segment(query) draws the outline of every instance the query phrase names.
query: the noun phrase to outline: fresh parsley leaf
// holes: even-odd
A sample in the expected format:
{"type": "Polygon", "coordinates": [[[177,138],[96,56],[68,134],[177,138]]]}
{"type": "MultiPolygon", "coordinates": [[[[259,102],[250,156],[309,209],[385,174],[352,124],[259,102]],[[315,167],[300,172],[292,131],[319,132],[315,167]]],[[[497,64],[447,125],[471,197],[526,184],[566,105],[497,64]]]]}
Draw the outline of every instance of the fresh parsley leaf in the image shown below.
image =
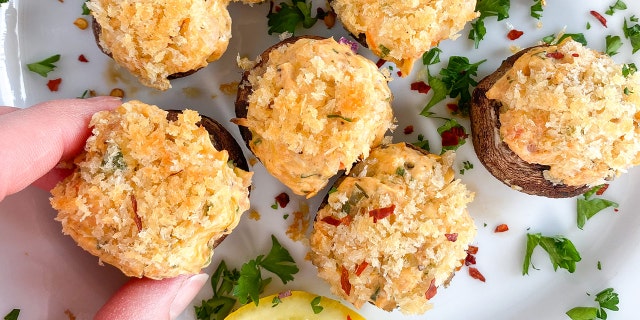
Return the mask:
{"type": "Polygon", "coordinates": [[[270,251],[264,259],[257,259],[261,267],[277,275],[285,285],[289,281],[293,281],[293,274],[296,274],[299,270],[290,254],[278,241],[276,237],[272,235],[271,237],[272,241],[272,247],[270,251]]]}
{"type": "Polygon", "coordinates": [[[6,3],[10,0],[0,0],[0,4],[5,3],[6,3]]]}
{"type": "Polygon", "coordinates": [[[555,271],[559,267],[567,270],[568,272],[573,273],[576,267],[576,262],[580,262],[581,258],[576,248],[570,240],[561,236],[555,236],[551,237],[543,236],[540,233],[532,234],[527,233],[527,246],[523,266],[523,275],[528,275],[529,266],[531,265],[531,256],[535,248],[539,245],[547,252],[553,265],[555,271]]]}
{"type": "Polygon", "coordinates": [[[573,320],[592,320],[596,319],[598,311],[598,308],[594,307],[576,307],[566,312],[567,315],[573,320]]]}
{"type": "Polygon", "coordinates": [[[268,34],[289,32],[294,35],[296,27],[300,25],[305,28],[310,28],[317,22],[318,18],[311,16],[312,3],[307,4],[305,0],[292,0],[291,4],[284,2],[280,2],[280,10],[274,11],[272,7],[267,15],[268,23],[268,34]]]}
{"type": "Polygon", "coordinates": [[[618,311],[619,307],[617,306],[619,302],[619,295],[615,292],[613,288],[607,288],[597,294],[595,300],[599,304],[600,308],[614,311],[618,311]]]}
{"type": "Polygon", "coordinates": [[[605,52],[607,55],[612,56],[618,53],[618,50],[622,45],[623,44],[620,37],[618,36],[607,35],[605,39],[606,44],[605,47],[605,52]]]}
{"type": "Polygon", "coordinates": [[[599,190],[604,186],[600,185],[592,188],[583,194],[583,198],[577,198],[577,225],[579,229],[583,229],[586,222],[588,220],[596,214],[601,211],[609,207],[617,208],[618,204],[615,202],[599,198],[590,198],[599,190]]]}
{"type": "Polygon", "coordinates": [[[230,296],[234,286],[238,279],[239,275],[236,269],[229,271],[224,261],[222,261],[211,276],[211,283],[213,290],[213,297],[208,300],[203,300],[200,306],[194,306],[197,320],[222,320],[229,314],[236,303],[236,299],[230,296]]]}
{"type": "Polygon", "coordinates": [[[321,297],[322,296],[316,296],[310,303],[311,307],[314,313],[315,314],[319,314],[324,309],[321,305],[320,307],[321,297]]]}
{"type": "Polygon", "coordinates": [[[58,54],[49,57],[41,61],[36,62],[27,64],[27,68],[31,71],[36,73],[46,78],[49,72],[53,71],[57,67],[54,63],[59,61],[61,56],[58,54]]]}
{"type": "Polygon", "coordinates": [[[627,25],[627,21],[625,18],[623,27],[623,31],[625,38],[630,39],[630,40],[632,47],[632,53],[634,53],[640,50],[640,25],[636,24],[632,26],[627,25]]]}
{"type": "Polygon", "coordinates": [[[542,16],[543,6],[542,2],[544,1],[542,0],[534,0],[534,4],[532,5],[530,9],[530,13],[531,17],[532,17],[539,20],[542,16]]]}
{"type": "Polygon", "coordinates": [[[610,6],[609,7],[605,12],[605,14],[609,15],[613,15],[615,11],[619,10],[623,10],[627,9],[627,8],[626,4],[622,1],[621,0],[617,0],[614,5],[610,6]]]}
{"type": "Polygon", "coordinates": [[[252,260],[242,265],[237,284],[233,289],[233,295],[236,296],[241,304],[246,304],[250,301],[252,301],[257,305],[259,300],[260,288],[263,287],[262,282],[264,281],[261,276],[260,270],[256,261],[257,260],[252,260]]]}
{"type": "MultiPolygon", "coordinates": [[[[20,309],[13,309],[12,311],[7,314],[4,318],[4,320],[17,320],[20,313],[20,309]]],[[[0,3],[3,3],[7,1],[4,1],[0,0],[0,3]]]]}
{"type": "Polygon", "coordinates": [[[439,78],[429,75],[428,78],[429,85],[433,94],[430,100],[420,113],[420,115],[427,117],[431,116],[433,113],[429,111],[432,107],[438,103],[446,98],[449,93],[449,89],[448,89],[446,84],[439,78]]]}
{"type": "Polygon", "coordinates": [[[90,10],[88,8],[86,4],[89,0],[85,0],[87,1],[83,2],[82,9],[82,15],[88,15],[90,14],[90,10]]]}
{"type": "Polygon", "coordinates": [[[555,34],[552,34],[543,38],[542,39],[543,42],[549,45],[557,44],[570,37],[575,41],[580,43],[584,46],[587,46],[587,41],[583,33],[566,33],[562,35],[558,38],[557,39],[555,34]]]}
{"type": "Polygon", "coordinates": [[[486,34],[486,28],[484,24],[484,19],[492,16],[496,16],[498,21],[500,21],[509,17],[510,0],[477,0],[475,11],[480,13],[480,15],[475,22],[471,23],[471,29],[467,39],[474,40],[474,43],[476,50],[479,46],[479,42],[483,39],[486,34]]]}
{"type": "Polygon", "coordinates": [[[628,64],[624,64],[622,68],[622,73],[625,78],[629,76],[630,75],[632,75],[638,70],[635,64],[634,63],[630,63],[628,64]]]}
{"type": "Polygon", "coordinates": [[[418,141],[413,143],[411,143],[415,146],[427,151],[430,151],[429,141],[424,139],[424,135],[420,134],[418,136],[418,141]]]}
{"type": "Polygon", "coordinates": [[[440,58],[439,56],[441,52],[442,54],[442,50],[437,47],[435,47],[423,53],[422,58],[423,64],[426,66],[432,65],[440,62],[440,58]]]}

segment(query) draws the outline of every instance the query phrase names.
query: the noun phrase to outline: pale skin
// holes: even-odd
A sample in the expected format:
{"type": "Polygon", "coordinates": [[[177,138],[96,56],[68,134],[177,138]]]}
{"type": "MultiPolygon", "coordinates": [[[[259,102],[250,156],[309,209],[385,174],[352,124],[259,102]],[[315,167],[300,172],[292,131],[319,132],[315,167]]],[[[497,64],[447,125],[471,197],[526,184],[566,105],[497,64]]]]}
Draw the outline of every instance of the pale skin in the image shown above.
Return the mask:
{"type": "MultiPolygon", "coordinates": [[[[119,99],[110,97],[99,97],[88,99],[76,99],[48,101],[23,109],[0,106],[0,202],[7,196],[22,190],[32,184],[48,191],[70,172],[65,169],[55,168],[61,160],[70,160],[81,151],[90,132],[88,125],[90,118],[95,112],[114,109],[122,103],[119,99]]],[[[93,319],[175,319],[188,305],[208,279],[206,273],[161,280],[140,279],[132,278],[112,296],[97,313],[93,319]]]]}

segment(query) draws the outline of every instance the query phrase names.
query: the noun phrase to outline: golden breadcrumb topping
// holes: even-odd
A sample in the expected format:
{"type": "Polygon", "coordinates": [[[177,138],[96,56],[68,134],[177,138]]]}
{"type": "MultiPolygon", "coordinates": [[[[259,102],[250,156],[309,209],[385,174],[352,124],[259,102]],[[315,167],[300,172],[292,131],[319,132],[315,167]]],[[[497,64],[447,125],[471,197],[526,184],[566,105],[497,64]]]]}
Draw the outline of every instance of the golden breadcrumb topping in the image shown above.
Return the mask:
{"type": "Polygon", "coordinates": [[[392,124],[393,118],[391,106],[392,95],[385,78],[371,61],[352,52],[349,46],[338,43],[332,39],[317,40],[303,38],[292,44],[283,45],[271,51],[267,62],[250,72],[248,80],[253,90],[249,98],[247,118],[235,120],[238,124],[248,127],[252,134],[251,149],[261,161],[269,172],[297,194],[313,196],[327,184],[328,180],[340,170],[349,171],[354,161],[368,156],[371,147],[379,144],[392,124]]]}
{"type": "Polygon", "coordinates": [[[102,48],[111,55],[116,62],[127,69],[145,85],[161,90],[165,90],[171,87],[167,77],[174,74],[183,73],[205,67],[207,63],[218,59],[225,51],[231,36],[231,19],[227,10],[228,0],[91,0],[86,4],[95,19],[101,27],[99,42],[102,48]]]}
{"type": "Polygon", "coordinates": [[[519,58],[514,65],[487,93],[487,97],[501,101],[503,105],[500,115],[501,126],[500,131],[503,140],[519,157],[528,162],[551,166],[544,174],[546,178],[554,183],[576,186],[585,185],[594,186],[615,178],[630,167],[640,163],[640,73],[623,76],[622,65],[617,65],[609,56],[584,47],[577,42],[569,39],[557,45],[536,48],[519,58]]]}
{"type": "Polygon", "coordinates": [[[459,180],[454,180],[454,173],[451,167],[454,156],[450,151],[441,157],[433,154],[426,155],[401,143],[372,149],[370,157],[354,166],[352,172],[339,183],[336,189],[329,194],[327,204],[319,210],[310,240],[312,251],[312,262],[318,269],[319,276],[330,284],[332,292],[360,308],[366,302],[371,302],[383,309],[389,311],[398,307],[404,314],[422,314],[432,307],[426,294],[432,284],[436,287],[447,284],[466,256],[466,250],[476,234],[475,224],[465,208],[474,196],[459,180]]]}
{"type": "Polygon", "coordinates": [[[213,251],[214,242],[232,231],[239,222],[241,214],[249,208],[248,190],[252,174],[231,166],[227,150],[219,151],[213,147],[207,131],[197,124],[201,118],[195,111],[186,110],[174,121],[167,121],[167,111],[136,101],[130,101],[111,112],[107,111],[95,113],[90,123],[94,133],[87,141],[84,152],[75,159],[76,169],[73,174],[57,185],[52,191],[51,205],[60,212],[56,219],[62,223],[63,232],[71,236],[82,248],[99,257],[101,261],[119,267],[126,276],[145,277],[156,279],[176,276],[180,274],[196,273],[209,264],[213,251]]]}
{"type": "Polygon", "coordinates": [[[331,5],[346,29],[356,36],[365,35],[368,47],[373,53],[382,58],[394,62],[400,69],[404,77],[410,74],[414,61],[420,57],[426,51],[435,46],[444,39],[456,39],[468,21],[475,19],[478,15],[475,11],[476,0],[421,0],[388,2],[373,0],[332,0],[331,5]]]}

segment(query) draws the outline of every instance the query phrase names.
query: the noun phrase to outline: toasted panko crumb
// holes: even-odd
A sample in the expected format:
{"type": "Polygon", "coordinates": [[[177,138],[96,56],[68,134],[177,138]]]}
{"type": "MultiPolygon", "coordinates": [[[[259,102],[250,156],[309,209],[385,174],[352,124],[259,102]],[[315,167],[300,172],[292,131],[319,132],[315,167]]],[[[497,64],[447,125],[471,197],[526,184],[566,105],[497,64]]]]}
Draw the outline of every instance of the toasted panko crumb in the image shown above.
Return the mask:
{"type": "Polygon", "coordinates": [[[309,214],[309,208],[307,202],[301,202],[299,209],[293,212],[293,222],[289,226],[286,231],[287,236],[292,240],[295,241],[303,242],[304,244],[308,244],[307,233],[309,229],[311,216],[309,214]]]}
{"type": "Polygon", "coordinates": [[[52,190],[51,204],[58,212],[56,219],[62,223],[63,233],[70,235],[82,248],[99,257],[100,261],[116,266],[128,276],[158,279],[196,273],[209,264],[215,242],[231,232],[239,222],[242,213],[249,208],[249,188],[252,174],[230,165],[228,152],[215,150],[206,129],[198,125],[201,119],[197,112],[186,109],[175,122],[167,120],[167,111],[137,101],[130,101],[111,111],[98,112],[91,118],[92,135],[88,138],[84,151],[75,160],[76,170],[52,190]]]}

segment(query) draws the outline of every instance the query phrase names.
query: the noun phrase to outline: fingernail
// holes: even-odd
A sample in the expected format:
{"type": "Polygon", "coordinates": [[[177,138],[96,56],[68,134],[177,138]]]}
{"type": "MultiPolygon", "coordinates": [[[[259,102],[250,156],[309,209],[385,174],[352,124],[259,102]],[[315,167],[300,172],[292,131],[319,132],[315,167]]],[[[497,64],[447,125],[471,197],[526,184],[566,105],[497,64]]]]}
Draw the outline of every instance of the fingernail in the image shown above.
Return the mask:
{"type": "Polygon", "coordinates": [[[170,319],[174,319],[180,315],[184,310],[191,302],[197,294],[207,281],[209,277],[209,275],[205,273],[194,275],[188,278],[183,282],[170,306],[169,311],[170,319]]]}

